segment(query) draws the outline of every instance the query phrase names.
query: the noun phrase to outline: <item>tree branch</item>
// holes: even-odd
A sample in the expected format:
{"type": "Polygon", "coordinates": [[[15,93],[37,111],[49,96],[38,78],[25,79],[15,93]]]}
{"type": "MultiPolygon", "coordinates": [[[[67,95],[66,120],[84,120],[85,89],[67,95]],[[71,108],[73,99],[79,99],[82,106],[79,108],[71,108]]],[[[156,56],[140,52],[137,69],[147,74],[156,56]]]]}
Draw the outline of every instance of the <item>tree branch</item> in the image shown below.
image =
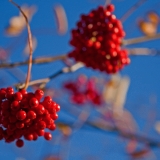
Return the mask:
{"type": "MultiPolygon", "coordinates": [[[[37,58],[32,60],[32,64],[41,64],[46,63],[53,62],[57,60],[63,60],[67,58],[67,55],[65,54],[63,55],[61,55],[49,57],[45,57],[37,58]]],[[[28,60],[23,62],[8,63],[2,63],[0,64],[0,68],[11,68],[21,66],[26,65],[30,62],[28,60]]]]}
{"type": "Polygon", "coordinates": [[[154,35],[140,37],[131,39],[127,39],[122,41],[122,46],[130,45],[134,44],[141,43],[152,40],[159,39],[160,37],[160,33],[158,33],[154,35]]]}

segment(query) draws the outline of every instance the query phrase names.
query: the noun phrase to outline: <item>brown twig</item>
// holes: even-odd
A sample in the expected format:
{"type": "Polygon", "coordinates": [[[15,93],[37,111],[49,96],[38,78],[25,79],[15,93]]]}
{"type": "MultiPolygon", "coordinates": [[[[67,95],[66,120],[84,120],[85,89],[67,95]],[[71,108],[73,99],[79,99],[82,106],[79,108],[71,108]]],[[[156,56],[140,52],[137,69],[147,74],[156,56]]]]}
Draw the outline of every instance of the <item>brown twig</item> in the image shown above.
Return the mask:
{"type": "Polygon", "coordinates": [[[159,39],[160,37],[160,33],[156,33],[158,34],[148,36],[144,36],[136,38],[128,39],[122,41],[122,46],[130,45],[134,44],[141,43],[152,40],[159,39]]]}
{"type": "MultiPolygon", "coordinates": [[[[65,54],[63,55],[61,55],[49,57],[45,57],[37,58],[32,60],[32,64],[39,64],[52,62],[58,60],[63,60],[67,58],[67,55],[65,54]]],[[[28,60],[23,62],[8,63],[2,63],[0,64],[0,68],[11,68],[20,66],[25,65],[26,65],[30,62],[28,60]]]]}
{"type": "Polygon", "coordinates": [[[32,44],[32,36],[30,27],[29,22],[27,17],[23,11],[20,6],[11,0],[9,0],[11,3],[17,7],[24,17],[26,22],[28,34],[28,40],[30,52],[29,57],[28,68],[26,80],[25,84],[24,89],[27,89],[30,79],[31,72],[32,62],[33,47],[32,44]]]}

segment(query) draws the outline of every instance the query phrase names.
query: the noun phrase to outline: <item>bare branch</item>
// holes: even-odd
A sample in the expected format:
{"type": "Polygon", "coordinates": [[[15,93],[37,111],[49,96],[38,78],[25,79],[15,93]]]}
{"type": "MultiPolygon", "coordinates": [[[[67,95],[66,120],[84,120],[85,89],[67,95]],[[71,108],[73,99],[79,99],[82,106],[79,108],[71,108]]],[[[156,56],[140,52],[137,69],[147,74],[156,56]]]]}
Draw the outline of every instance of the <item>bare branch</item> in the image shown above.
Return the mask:
{"type": "MultiPolygon", "coordinates": [[[[53,62],[57,60],[63,60],[67,58],[67,55],[65,54],[63,55],[61,55],[49,57],[45,57],[37,58],[32,60],[32,64],[41,64],[46,63],[53,62]]],[[[20,66],[25,65],[26,65],[30,62],[28,60],[23,62],[9,63],[4,63],[0,64],[0,68],[11,68],[20,66]]]]}
{"type": "MultiPolygon", "coordinates": [[[[79,62],[70,67],[65,67],[61,70],[55,73],[47,78],[40,79],[32,81],[31,80],[28,84],[28,86],[36,85],[37,84],[41,84],[41,87],[39,88],[44,88],[46,84],[47,83],[52,79],[53,79],[58,76],[65,73],[74,72],[79,69],[83,67],[84,66],[83,63],[79,62]]],[[[17,89],[21,89],[24,88],[25,84],[26,83],[17,83],[19,84],[15,84],[15,85],[17,89]]]]}
{"type": "Polygon", "coordinates": [[[158,33],[154,35],[140,37],[136,38],[128,39],[122,41],[122,46],[130,45],[134,44],[141,43],[152,40],[159,39],[160,37],[160,33],[158,33]]]}

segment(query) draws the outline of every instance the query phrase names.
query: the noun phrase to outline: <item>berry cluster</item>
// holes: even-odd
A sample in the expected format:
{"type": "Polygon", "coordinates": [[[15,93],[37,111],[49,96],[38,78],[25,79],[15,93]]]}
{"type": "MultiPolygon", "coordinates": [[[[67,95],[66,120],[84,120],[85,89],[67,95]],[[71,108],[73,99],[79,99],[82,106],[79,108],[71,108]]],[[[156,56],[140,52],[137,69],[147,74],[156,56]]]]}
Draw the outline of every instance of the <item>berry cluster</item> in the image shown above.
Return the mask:
{"type": "Polygon", "coordinates": [[[71,100],[73,102],[77,104],[84,104],[88,102],[90,102],[94,104],[94,105],[98,105],[102,104],[102,101],[101,96],[98,92],[98,90],[96,86],[96,84],[93,78],[92,78],[88,80],[83,76],[79,76],[77,81],[73,82],[68,82],[64,84],[64,87],[72,93],[71,100]]]}
{"type": "Polygon", "coordinates": [[[121,46],[122,39],[125,35],[121,21],[117,19],[115,15],[111,13],[114,11],[114,5],[110,4],[105,8],[101,6],[96,9],[97,10],[93,10],[87,15],[83,15],[82,14],[81,19],[77,24],[77,28],[73,30],[72,31],[72,38],[70,42],[70,43],[74,48],[74,50],[69,53],[68,56],[73,58],[77,61],[81,61],[82,62],[88,67],[102,71],[104,71],[108,73],[116,73],[126,65],[130,63],[130,59],[128,58],[128,54],[126,49],[122,49],[121,46]]]}
{"type": "Polygon", "coordinates": [[[33,140],[37,140],[38,136],[43,136],[47,140],[51,140],[52,136],[50,132],[44,132],[47,127],[50,131],[55,130],[56,126],[54,122],[58,117],[57,112],[60,110],[60,106],[53,101],[52,101],[51,97],[48,96],[44,97],[43,101],[41,103],[40,101],[45,93],[41,90],[36,90],[35,93],[29,92],[31,93],[27,93],[27,91],[23,89],[19,91],[14,93],[14,91],[12,87],[7,87],[9,88],[4,88],[0,89],[0,125],[1,123],[0,132],[0,140],[4,139],[7,144],[16,140],[16,145],[21,148],[24,144],[23,140],[19,138],[25,137],[23,138],[29,141],[33,140]]]}

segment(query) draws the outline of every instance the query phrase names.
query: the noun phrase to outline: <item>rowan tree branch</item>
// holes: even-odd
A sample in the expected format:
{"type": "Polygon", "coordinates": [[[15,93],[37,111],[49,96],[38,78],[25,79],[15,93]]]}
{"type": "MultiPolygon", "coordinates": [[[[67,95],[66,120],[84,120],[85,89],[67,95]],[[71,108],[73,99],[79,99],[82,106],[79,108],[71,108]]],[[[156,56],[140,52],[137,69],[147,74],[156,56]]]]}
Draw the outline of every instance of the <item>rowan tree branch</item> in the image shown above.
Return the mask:
{"type": "MultiPolygon", "coordinates": [[[[40,64],[53,62],[57,60],[63,60],[67,58],[67,56],[65,53],[64,55],[60,55],[56,56],[46,57],[36,58],[32,60],[32,64],[40,64]]],[[[0,68],[11,68],[20,66],[27,65],[29,62],[29,60],[27,60],[23,62],[8,63],[2,63],[0,64],[0,68]]]]}
{"type": "Polygon", "coordinates": [[[160,33],[159,33],[152,35],[148,36],[144,36],[130,39],[123,40],[122,42],[122,46],[125,46],[134,44],[141,43],[152,40],[159,39],[160,37],[160,33]]]}

